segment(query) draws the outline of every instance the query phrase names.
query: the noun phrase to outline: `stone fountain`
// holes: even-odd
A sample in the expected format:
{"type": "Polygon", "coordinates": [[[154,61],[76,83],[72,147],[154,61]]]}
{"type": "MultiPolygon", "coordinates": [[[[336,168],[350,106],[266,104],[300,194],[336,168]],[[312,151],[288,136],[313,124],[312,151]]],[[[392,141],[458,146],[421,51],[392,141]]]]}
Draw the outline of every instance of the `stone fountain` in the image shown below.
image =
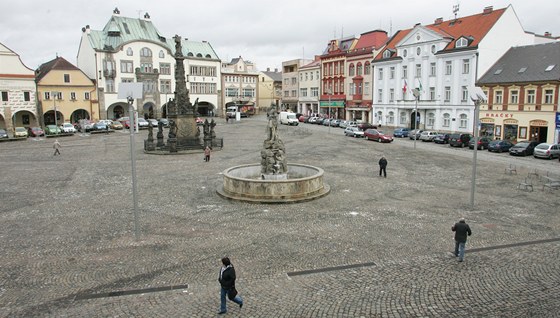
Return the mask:
{"type": "Polygon", "coordinates": [[[266,136],[261,153],[261,163],[236,166],[223,171],[223,184],[218,187],[217,192],[222,197],[235,200],[259,203],[291,203],[312,200],[327,195],[330,191],[330,187],[323,182],[323,169],[309,165],[299,164],[287,164],[284,144],[277,134],[278,116],[276,105],[272,104],[267,114],[268,120],[266,131],[266,136]]]}

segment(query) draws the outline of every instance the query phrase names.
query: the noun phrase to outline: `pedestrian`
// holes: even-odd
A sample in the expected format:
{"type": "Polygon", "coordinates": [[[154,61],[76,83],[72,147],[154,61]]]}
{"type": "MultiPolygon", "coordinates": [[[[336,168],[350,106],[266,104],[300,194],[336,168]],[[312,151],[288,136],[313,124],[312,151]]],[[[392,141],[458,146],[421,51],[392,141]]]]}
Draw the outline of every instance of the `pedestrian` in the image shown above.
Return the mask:
{"type": "Polygon", "coordinates": [[[454,253],[455,257],[459,257],[458,261],[463,263],[465,250],[465,245],[467,240],[467,236],[470,236],[472,233],[470,228],[468,224],[466,223],[464,218],[462,218],[452,226],[452,229],[455,233],[455,248],[454,253]]]}
{"type": "Polygon", "coordinates": [[[106,134],[109,134],[109,124],[106,123],[106,134]]]}
{"type": "Polygon", "coordinates": [[[383,174],[386,179],[387,175],[386,170],[387,165],[387,161],[385,157],[383,155],[379,161],[380,170],[379,171],[379,176],[381,177],[383,172],[383,174]]]}
{"type": "Polygon", "coordinates": [[[232,301],[238,304],[241,309],[243,305],[243,301],[241,297],[237,295],[238,293],[235,287],[236,274],[233,266],[228,256],[221,259],[222,266],[220,270],[219,278],[218,280],[221,286],[220,306],[220,310],[217,314],[224,314],[227,312],[226,301],[226,295],[232,301]]]}
{"type": "Polygon", "coordinates": [[[53,156],[59,155],[61,154],[59,149],[62,147],[58,140],[56,138],[53,144],[53,149],[55,149],[53,156]]]}
{"type": "Polygon", "coordinates": [[[229,123],[229,117],[226,113],[226,123],[229,123]]]}
{"type": "Polygon", "coordinates": [[[209,162],[210,160],[211,148],[208,146],[207,145],[204,151],[204,161],[209,162]]]}

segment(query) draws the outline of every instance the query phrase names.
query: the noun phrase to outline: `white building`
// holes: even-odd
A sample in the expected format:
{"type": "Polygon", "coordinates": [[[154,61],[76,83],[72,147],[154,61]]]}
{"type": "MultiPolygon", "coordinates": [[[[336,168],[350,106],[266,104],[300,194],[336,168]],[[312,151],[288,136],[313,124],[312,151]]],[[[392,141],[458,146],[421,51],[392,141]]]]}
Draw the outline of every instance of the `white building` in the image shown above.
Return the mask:
{"type": "Polygon", "coordinates": [[[244,60],[240,55],[238,58],[234,58],[228,63],[222,63],[222,67],[221,71],[222,75],[222,87],[224,88],[223,97],[223,103],[225,107],[220,113],[224,115],[227,107],[234,106],[238,107],[238,111],[247,116],[254,115],[256,112],[257,90],[259,74],[255,66],[252,62],[244,60]]]}
{"type": "Polygon", "coordinates": [[[512,46],[531,44],[535,42],[535,36],[524,31],[512,6],[494,11],[492,7],[486,7],[483,12],[475,15],[444,21],[440,18],[433,24],[425,26],[418,24],[411,29],[398,31],[389,41],[386,46],[374,59],[373,83],[374,87],[372,122],[386,126],[415,128],[414,118],[417,118],[417,128],[422,129],[437,130],[451,132],[471,132],[473,127],[474,107],[469,95],[469,91],[480,76],[512,46]],[[417,105],[412,90],[416,88],[419,93],[417,105]],[[415,109],[419,110],[415,116],[415,109]]]}
{"type": "Polygon", "coordinates": [[[282,62],[282,81],[283,79],[282,88],[282,102],[281,109],[284,110],[295,112],[297,111],[298,102],[299,98],[299,68],[312,62],[312,60],[304,59],[296,59],[282,62]]]}
{"type": "Polygon", "coordinates": [[[299,68],[299,97],[297,109],[297,112],[307,116],[311,114],[318,114],[319,112],[320,89],[321,83],[321,75],[320,77],[321,63],[319,56],[312,62],[299,68]]]}
{"type": "MultiPolygon", "coordinates": [[[[89,25],[82,29],[83,33],[78,53],[77,66],[97,83],[101,113],[100,118],[116,118],[128,115],[128,107],[125,100],[118,98],[119,82],[143,82],[144,94],[142,100],[137,100],[134,104],[140,115],[148,114],[150,118],[166,117],[165,102],[174,97],[175,85],[175,45],[174,38],[164,36],[156,29],[147,13],[141,18],[129,18],[120,16],[119,10],[115,9],[111,18],[102,30],[91,30],[89,25]]],[[[182,39],[182,46],[187,85],[191,101],[199,99],[198,111],[203,115],[215,112],[219,106],[219,94],[221,90],[220,73],[221,62],[211,45],[207,41],[198,42],[182,39]]]]}
{"type": "Polygon", "coordinates": [[[24,65],[18,54],[0,43],[0,99],[1,103],[0,114],[0,129],[5,129],[13,137],[13,127],[22,127],[39,126],[36,105],[36,97],[35,74],[33,70],[24,65]]]}

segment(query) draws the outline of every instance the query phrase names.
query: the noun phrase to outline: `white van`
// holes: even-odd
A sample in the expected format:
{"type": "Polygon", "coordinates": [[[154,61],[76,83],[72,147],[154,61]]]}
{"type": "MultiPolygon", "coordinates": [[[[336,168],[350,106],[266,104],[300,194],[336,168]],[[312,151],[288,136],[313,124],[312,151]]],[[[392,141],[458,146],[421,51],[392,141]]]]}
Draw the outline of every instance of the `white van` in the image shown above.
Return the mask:
{"type": "Polygon", "coordinates": [[[281,124],[292,125],[298,125],[299,123],[298,119],[296,117],[295,113],[287,112],[280,112],[280,122],[281,124]]]}

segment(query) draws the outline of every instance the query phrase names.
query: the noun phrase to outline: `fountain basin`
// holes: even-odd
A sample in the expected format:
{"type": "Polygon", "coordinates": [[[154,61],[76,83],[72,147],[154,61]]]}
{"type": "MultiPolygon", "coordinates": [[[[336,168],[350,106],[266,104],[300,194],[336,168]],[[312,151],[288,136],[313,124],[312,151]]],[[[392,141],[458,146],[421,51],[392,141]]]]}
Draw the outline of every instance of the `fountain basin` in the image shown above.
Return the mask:
{"type": "Polygon", "coordinates": [[[223,171],[223,184],[218,187],[217,192],[220,196],[228,199],[258,203],[292,203],[306,201],[316,199],[326,195],[330,192],[330,187],[323,182],[323,169],[309,165],[297,164],[288,164],[287,179],[261,179],[261,164],[248,164],[229,168],[223,171]]]}

